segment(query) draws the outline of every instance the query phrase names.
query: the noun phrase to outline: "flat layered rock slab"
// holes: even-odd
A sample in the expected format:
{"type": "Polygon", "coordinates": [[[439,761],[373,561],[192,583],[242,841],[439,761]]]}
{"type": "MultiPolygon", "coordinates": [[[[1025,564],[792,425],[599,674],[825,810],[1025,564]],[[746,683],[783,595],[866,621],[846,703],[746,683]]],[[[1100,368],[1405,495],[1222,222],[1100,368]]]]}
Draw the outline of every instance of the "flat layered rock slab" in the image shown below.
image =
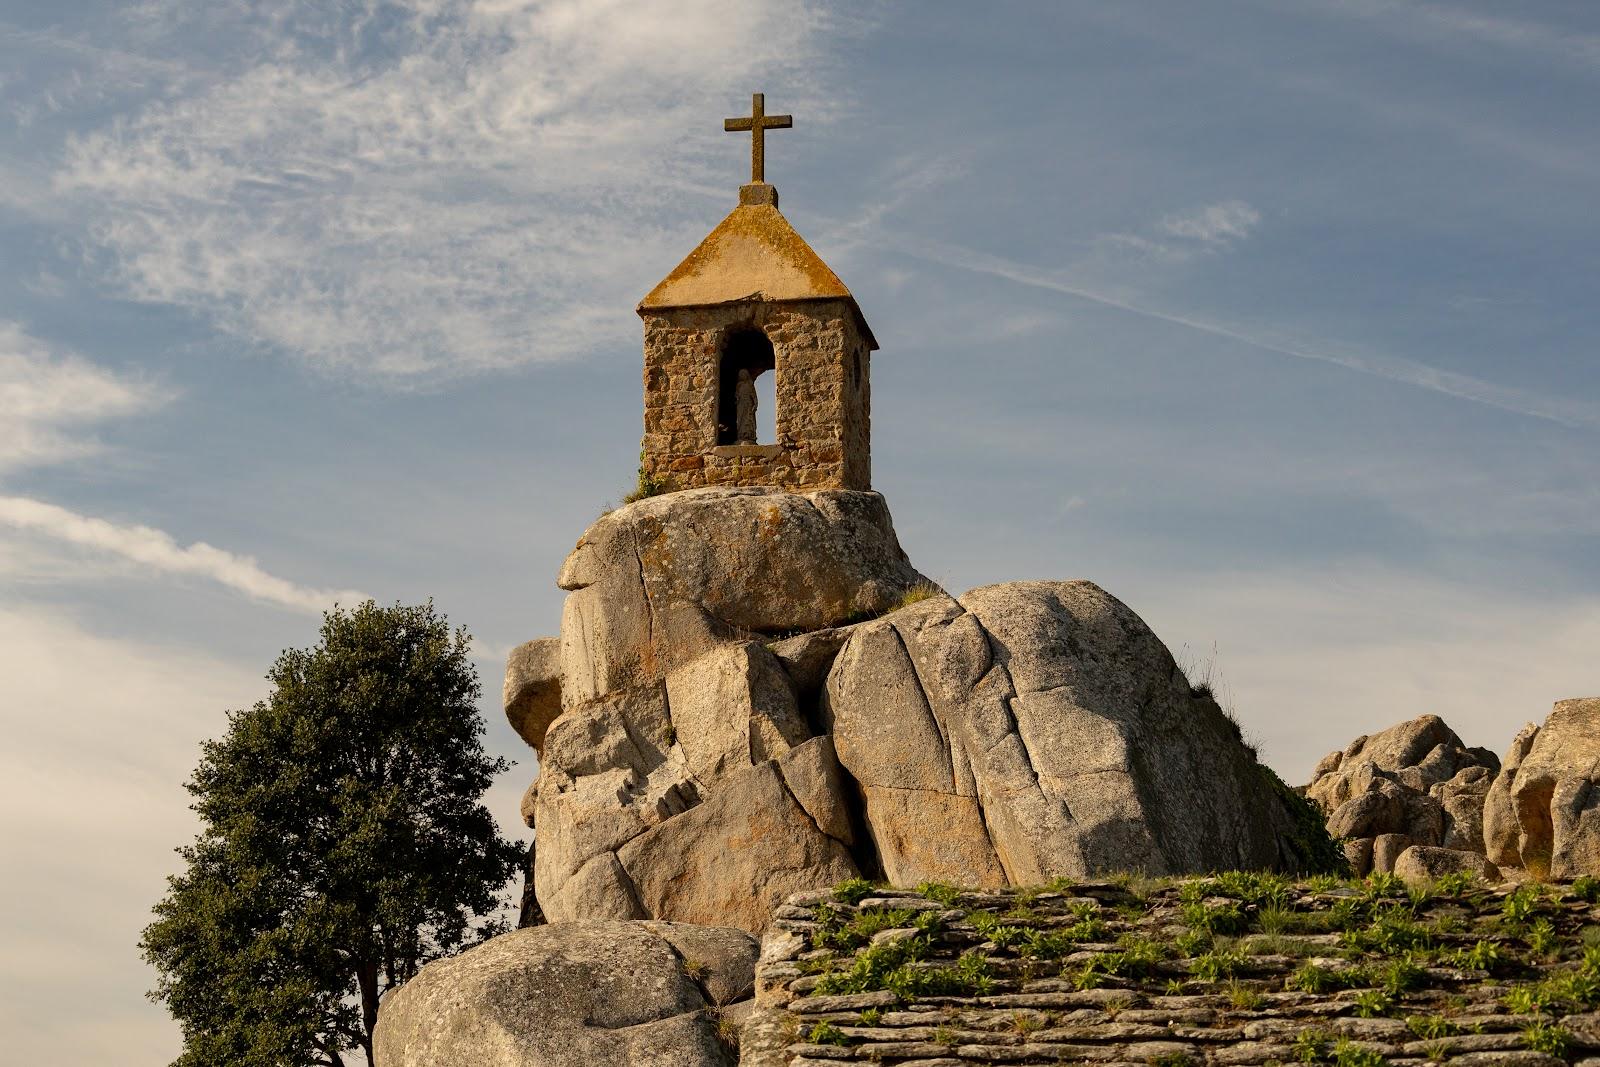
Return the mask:
{"type": "Polygon", "coordinates": [[[786,1021],[787,1046],[740,1062],[752,1067],[879,1063],[900,1067],[1077,1063],[1238,1067],[1309,1063],[1421,1067],[1425,1064],[1600,1067],[1600,929],[1600,887],[1590,883],[1512,888],[1456,877],[1423,890],[1387,876],[1361,881],[1292,882],[1275,876],[1233,874],[1210,879],[1139,879],[1092,895],[1065,879],[1040,890],[967,891],[931,883],[911,892],[850,882],[831,894],[809,892],[789,899],[767,938],[757,980],[760,1009],[786,1021]]]}

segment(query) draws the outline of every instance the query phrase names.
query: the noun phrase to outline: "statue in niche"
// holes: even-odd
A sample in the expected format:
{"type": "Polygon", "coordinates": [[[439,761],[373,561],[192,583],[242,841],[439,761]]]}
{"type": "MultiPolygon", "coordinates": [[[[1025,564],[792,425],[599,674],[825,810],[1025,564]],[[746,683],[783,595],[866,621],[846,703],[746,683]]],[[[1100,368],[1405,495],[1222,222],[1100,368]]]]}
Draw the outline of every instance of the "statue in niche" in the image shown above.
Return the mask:
{"type": "Polygon", "coordinates": [[[757,439],[757,407],[758,401],[753,379],[748,369],[740,369],[735,387],[735,439],[737,444],[746,445],[756,444],[757,439]]]}

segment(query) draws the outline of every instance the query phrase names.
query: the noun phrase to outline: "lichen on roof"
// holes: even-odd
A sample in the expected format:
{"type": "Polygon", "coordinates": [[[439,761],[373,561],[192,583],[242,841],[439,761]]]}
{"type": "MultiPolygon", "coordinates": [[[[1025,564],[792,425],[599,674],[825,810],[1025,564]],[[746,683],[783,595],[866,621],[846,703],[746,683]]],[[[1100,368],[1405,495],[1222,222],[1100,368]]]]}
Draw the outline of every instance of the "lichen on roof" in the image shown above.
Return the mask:
{"type": "Polygon", "coordinates": [[[640,302],[639,310],[715,305],[756,297],[767,300],[854,299],[848,289],[775,207],[764,204],[742,204],[734,209],[703,241],[640,302]]]}

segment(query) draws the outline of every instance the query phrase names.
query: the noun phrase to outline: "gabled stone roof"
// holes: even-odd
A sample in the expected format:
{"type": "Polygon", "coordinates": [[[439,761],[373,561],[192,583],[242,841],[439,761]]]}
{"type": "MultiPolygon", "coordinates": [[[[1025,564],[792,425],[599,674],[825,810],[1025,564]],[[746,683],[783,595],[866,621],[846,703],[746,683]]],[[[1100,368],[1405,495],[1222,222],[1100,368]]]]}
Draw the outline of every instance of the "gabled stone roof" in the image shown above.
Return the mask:
{"type": "MultiPolygon", "coordinates": [[[[864,328],[866,323],[850,291],[777,209],[776,204],[742,202],[671,272],[638,304],[639,312],[657,309],[712,306],[747,300],[788,301],[835,299],[849,300],[864,328]]],[[[878,347],[867,329],[869,345],[878,347]]]]}

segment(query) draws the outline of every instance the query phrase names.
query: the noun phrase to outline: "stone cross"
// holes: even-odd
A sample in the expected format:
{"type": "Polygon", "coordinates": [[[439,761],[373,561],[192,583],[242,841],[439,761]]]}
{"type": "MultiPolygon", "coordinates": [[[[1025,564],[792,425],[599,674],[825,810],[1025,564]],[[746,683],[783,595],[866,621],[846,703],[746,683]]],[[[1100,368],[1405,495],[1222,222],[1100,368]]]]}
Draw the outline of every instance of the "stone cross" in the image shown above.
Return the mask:
{"type": "Polygon", "coordinates": [[[752,137],[751,164],[752,173],[751,183],[764,183],[764,134],[766,129],[792,128],[793,122],[791,115],[766,115],[764,111],[764,94],[756,93],[752,95],[752,115],[745,117],[725,119],[725,132],[751,131],[752,137]]]}

